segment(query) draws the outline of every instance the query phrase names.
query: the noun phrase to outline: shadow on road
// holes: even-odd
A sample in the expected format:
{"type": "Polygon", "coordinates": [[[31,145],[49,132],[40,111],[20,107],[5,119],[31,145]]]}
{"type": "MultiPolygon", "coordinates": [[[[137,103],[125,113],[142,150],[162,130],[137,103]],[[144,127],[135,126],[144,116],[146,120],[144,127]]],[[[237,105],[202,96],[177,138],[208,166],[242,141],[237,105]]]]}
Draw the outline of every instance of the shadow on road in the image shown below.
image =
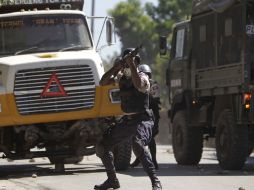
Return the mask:
{"type": "MultiPolygon", "coordinates": [[[[219,168],[218,164],[200,164],[197,166],[182,166],[175,164],[159,164],[159,169],[157,172],[158,176],[254,176],[254,166],[252,165],[247,164],[242,170],[238,171],[231,171],[223,170],[219,168]]],[[[141,166],[137,168],[130,168],[128,171],[118,172],[125,175],[135,176],[136,177],[141,176],[139,177],[147,175],[144,172],[142,167],[141,166]]]]}
{"type": "MultiPolygon", "coordinates": [[[[254,157],[249,157],[246,162],[245,167],[241,170],[229,171],[220,169],[219,165],[217,164],[200,164],[196,166],[183,166],[175,164],[159,164],[159,169],[156,173],[160,176],[254,176],[254,157]]],[[[127,171],[119,172],[122,174],[134,176],[142,176],[146,175],[143,170],[144,169],[140,166],[136,168],[131,168],[127,171]]]]}
{"type": "MultiPolygon", "coordinates": [[[[86,164],[66,165],[65,168],[66,168],[65,173],[54,173],[54,165],[44,164],[37,164],[15,165],[8,165],[0,166],[0,179],[10,179],[8,178],[15,179],[20,178],[31,177],[34,173],[38,176],[47,176],[68,175],[75,175],[85,173],[92,173],[105,172],[101,164],[86,164]]],[[[159,164],[159,169],[157,172],[159,176],[254,176],[254,157],[248,159],[245,166],[242,170],[238,171],[229,171],[221,170],[217,164],[200,164],[197,166],[182,166],[175,164],[159,164]]],[[[139,177],[146,175],[143,170],[144,169],[140,166],[136,168],[131,168],[126,171],[117,172],[125,175],[139,177]]]]}
{"type": "Polygon", "coordinates": [[[77,164],[73,165],[65,165],[65,171],[66,172],[62,173],[55,172],[54,167],[54,165],[46,164],[29,164],[15,165],[11,164],[13,165],[8,165],[0,166],[0,180],[3,179],[11,178],[15,179],[20,178],[31,177],[34,173],[38,176],[52,176],[69,175],[73,175],[81,173],[93,173],[102,172],[106,171],[100,166],[102,165],[81,164],[77,164]]]}

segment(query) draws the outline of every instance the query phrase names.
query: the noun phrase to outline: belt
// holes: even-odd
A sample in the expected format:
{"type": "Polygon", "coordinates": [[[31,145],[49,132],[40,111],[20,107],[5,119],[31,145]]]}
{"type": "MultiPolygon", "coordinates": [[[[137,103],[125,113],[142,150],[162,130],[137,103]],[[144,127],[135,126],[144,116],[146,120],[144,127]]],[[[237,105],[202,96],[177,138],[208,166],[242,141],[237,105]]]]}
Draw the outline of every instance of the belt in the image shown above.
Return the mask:
{"type": "Polygon", "coordinates": [[[131,119],[139,117],[148,113],[144,112],[140,112],[138,113],[134,113],[126,115],[125,116],[128,120],[131,119]]]}

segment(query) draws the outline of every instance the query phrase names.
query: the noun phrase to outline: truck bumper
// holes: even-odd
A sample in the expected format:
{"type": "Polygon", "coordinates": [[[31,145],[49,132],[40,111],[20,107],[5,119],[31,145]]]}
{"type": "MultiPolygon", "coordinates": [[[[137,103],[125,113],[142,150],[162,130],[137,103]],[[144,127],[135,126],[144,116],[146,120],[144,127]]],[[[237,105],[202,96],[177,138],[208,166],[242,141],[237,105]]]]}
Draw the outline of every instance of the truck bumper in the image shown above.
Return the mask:
{"type": "Polygon", "coordinates": [[[46,114],[21,115],[20,116],[15,102],[15,98],[13,94],[0,95],[0,127],[21,125],[41,123],[57,122],[71,120],[76,120],[94,118],[112,116],[118,115],[122,115],[123,113],[120,106],[120,103],[112,103],[110,96],[110,91],[114,89],[118,89],[118,85],[112,85],[108,86],[97,86],[96,89],[95,103],[93,109],[75,111],[67,112],[56,113],[46,114]]]}

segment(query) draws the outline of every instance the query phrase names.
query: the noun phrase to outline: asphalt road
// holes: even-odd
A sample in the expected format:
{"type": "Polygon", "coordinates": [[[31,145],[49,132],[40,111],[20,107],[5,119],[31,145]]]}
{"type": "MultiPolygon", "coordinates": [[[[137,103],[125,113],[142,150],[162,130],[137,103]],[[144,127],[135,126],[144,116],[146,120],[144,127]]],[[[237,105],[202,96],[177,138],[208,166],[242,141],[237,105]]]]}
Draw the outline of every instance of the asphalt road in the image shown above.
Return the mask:
{"type": "MultiPolygon", "coordinates": [[[[106,177],[104,170],[100,161],[96,156],[88,156],[90,157],[85,157],[81,163],[74,165],[65,165],[66,170],[65,174],[58,174],[54,172],[54,166],[49,164],[48,158],[43,158],[35,159],[35,162],[29,162],[29,160],[10,162],[6,160],[0,160],[0,190],[92,190],[94,185],[104,181],[106,177]]],[[[254,190],[254,153],[247,161],[246,165],[242,171],[222,171],[218,166],[214,149],[205,149],[200,165],[194,167],[190,166],[180,166],[176,164],[173,156],[171,147],[167,146],[159,146],[158,155],[159,168],[158,174],[163,186],[163,190],[254,190]]],[[[142,168],[138,167],[127,171],[118,173],[118,177],[121,184],[121,190],[147,190],[151,189],[151,185],[142,168]]]]}

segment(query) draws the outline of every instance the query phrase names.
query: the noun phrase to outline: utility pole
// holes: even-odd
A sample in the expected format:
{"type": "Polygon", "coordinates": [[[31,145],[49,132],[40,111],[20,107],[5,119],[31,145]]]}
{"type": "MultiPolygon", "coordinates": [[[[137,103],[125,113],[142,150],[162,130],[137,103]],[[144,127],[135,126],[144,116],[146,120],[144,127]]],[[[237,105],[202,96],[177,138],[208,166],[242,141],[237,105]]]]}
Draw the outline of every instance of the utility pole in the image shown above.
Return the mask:
{"type": "MultiPolygon", "coordinates": [[[[92,0],[92,12],[91,10],[92,14],[91,16],[93,17],[95,14],[95,0],[92,0]]],[[[91,31],[93,37],[94,35],[94,20],[92,17],[91,22],[91,31]]]]}

